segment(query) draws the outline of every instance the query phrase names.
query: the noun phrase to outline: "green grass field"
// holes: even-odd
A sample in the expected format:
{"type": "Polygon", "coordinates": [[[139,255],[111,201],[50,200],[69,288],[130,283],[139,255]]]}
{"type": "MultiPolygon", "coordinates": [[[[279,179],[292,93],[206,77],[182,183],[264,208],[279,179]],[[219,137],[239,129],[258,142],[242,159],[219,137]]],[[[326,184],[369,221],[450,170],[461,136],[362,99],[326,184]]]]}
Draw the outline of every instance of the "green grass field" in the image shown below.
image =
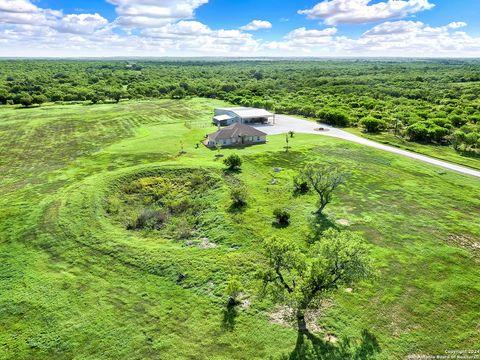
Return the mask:
{"type": "Polygon", "coordinates": [[[260,250],[264,238],[271,236],[289,237],[303,241],[321,226],[361,231],[373,247],[379,275],[370,282],[357,285],[351,293],[341,289],[317,312],[315,337],[305,340],[305,358],[334,359],[401,359],[412,353],[443,355],[449,349],[479,349],[480,335],[477,312],[480,307],[480,182],[475,179],[381,151],[317,135],[295,135],[288,153],[284,149],[284,136],[271,136],[267,145],[220,151],[224,155],[237,152],[245,162],[240,173],[227,176],[215,152],[196,145],[213,128],[208,125],[213,108],[223,103],[205,98],[178,101],[168,100],[98,105],[52,105],[29,109],[0,108],[0,326],[0,358],[31,359],[298,359],[296,329],[271,321],[277,309],[269,300],[258,298],[255,271],[263,260],[260,250]],[[180,184],[188,173],[208,174],[216,184],[198,198],[211,206],[196,223],[188,240],[173,231],[134,231],[125,229],[129,208],[137,209],[143,198],[128,198],[121,190],[134,180],[168,177],[180,184]],[[307,161],[329,161],[345,167],[350,173],[347,186],[339,189],[321,224],[314,220],[315,197],[293,197],[291,178],[307,161]],[[233,314],[225,312],[224,288],[229,275],[240,275],[246,302],[233,314]],[[231,211],[228,189],[232,182],[244,182],[249,190],[248,206],[241,211],[231,211]],[[291,226],[282,229],[272,226],[272,211],[281,205],[292,213],[291,226]],[[325,341],[326,334],[333,334],[338,340],[335,344],[325,341]],[[213,246],[201,246],[205,236],[213,246]]]}

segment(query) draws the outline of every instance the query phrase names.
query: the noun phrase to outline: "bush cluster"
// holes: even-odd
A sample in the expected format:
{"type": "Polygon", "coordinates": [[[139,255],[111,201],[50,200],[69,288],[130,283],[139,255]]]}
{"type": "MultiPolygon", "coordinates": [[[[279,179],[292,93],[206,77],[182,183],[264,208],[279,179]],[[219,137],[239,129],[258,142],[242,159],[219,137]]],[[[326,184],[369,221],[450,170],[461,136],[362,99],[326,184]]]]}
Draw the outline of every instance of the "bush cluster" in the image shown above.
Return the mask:
{"type": "Polygon", "coordinates": [[[273,213],[275,217],[277,225],[285,226],[289,225],[290,219],[290,213],[284,209],[278,208],[276,208],[273,213]]]}
{"type": "Polygon", "coordinates": [[[157,230],[161,228],[168,218],[168,215],[163,211],[150,208],[144,208],[140,213],[133,222],[127,223],[127,230],[142,230],[146,229],[151,230],[157,230]]]}

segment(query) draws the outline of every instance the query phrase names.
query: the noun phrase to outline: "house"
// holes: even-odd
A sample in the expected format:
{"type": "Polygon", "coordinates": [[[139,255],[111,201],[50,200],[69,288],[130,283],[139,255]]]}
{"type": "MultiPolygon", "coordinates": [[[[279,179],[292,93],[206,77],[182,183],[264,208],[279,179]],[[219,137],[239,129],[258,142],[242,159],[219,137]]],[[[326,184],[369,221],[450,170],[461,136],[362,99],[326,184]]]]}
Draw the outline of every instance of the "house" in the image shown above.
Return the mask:
{"type": "Polygon", "coordinates": [[[220,129],[216,132],[208,135],[205,141],[205,145],[212,148],[218,146],[226,147],[233,146],[245,146],[249,145],[262,144],[266,143],[266,138],[267,134],[257,129],[247,125],[238,123],[233,124],[220,129]]]}
{"type": "Polygon", "coordinates": [[[215,109],[215,114],[212,121],[215,125],[220,126],[226,126],[230,125],[234,123],[249,124],[262,124],[275,123],[275,115],[263,109],[252,108],[242,107],[237,107],[235,108],[219,108],[215,109]]]}

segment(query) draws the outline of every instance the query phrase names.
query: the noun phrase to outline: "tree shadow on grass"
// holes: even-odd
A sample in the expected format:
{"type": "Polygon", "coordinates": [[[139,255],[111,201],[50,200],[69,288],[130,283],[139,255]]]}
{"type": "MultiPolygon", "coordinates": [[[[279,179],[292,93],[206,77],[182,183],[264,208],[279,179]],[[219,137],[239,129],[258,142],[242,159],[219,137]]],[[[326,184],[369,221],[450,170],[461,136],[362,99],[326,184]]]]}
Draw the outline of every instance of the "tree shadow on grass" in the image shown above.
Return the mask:
{"type": "Polygon", "coordinates": [[[459,155],[460,153],[460,156],[465,157],[477,159],[480,159],[480,153],[477,153],[473,151],[463,150],[456,150],[459,155]]]}
{"type": "Polygon", "coordinates": [[[222,328],[227,331],[233,331],[235,326],[236,318],[238,316],[238,312],[235,305],[233,305],[227,304],[227,305],[223,312],[222,328]]]}
{"type": "Polygon", "coordinates": [[[238,168],[232,168],[234,169],[227,168],[222,171],[225,173],[223,174],[228,176],[229,175],[238,174],[242,173],[242,169],[237,167],[238,168]]]}
{"type": "Polygon", "coordinates": [[[272,223],[272,227],[276,228],[277,229],[283,229],[289,227],[290,224],[288,223],[280,223],[277,221],[273,221],[272,223]]]}
{"type": "Polygon", "coordinates": [[[347,338],[335,344],[325,340],[321,339],[308,331],[302,332],[298,332],[296,345],[293,351],[288,355],[282,356],[282,360],[332,360],[363,360],[374,359],[381,350],[380,346],[375,336],[367,330],[363,329],[359,345],[354,344],[347,338]]]}
{"type": "Polygon", "coordinates": [[[247,203],[237,204],[233,204],[233,203],[228,207],[228,211],[233,214],[237,214],[245,212],[245,211],[247,208],[247,203]]]}
{"type": "Polygon", "coordinates": [[[323,214],[316,214],[310,223],[310,231],[308,237],[308,242],[312,243],[318,240],[325,231],[331,228],[338,229],[338,225],[323,214]]]}

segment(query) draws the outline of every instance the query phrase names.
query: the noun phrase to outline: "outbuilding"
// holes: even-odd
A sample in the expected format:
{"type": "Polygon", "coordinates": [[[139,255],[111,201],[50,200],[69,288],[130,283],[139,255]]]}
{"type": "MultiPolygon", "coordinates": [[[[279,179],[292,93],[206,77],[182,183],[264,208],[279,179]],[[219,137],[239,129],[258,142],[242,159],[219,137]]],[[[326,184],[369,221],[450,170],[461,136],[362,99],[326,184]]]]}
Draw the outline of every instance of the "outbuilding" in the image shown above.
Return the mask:
{"type": "Polygon", "coordinates": [[[220,126],[226,126],[230,125],[234,123],[247,124],[275,124],[275,116],[274,114],[263,109],[243,107],[237,107],[235,108],[219,108],[215,109],[215,114],[212,121],[215,125],[220,126]]]}
{"type": "Polygon", "coordinates": [[[233,124],[218,130],[217,132],[207,135],[205,146],[213,148],[217,146],[225,147],[238,146],[245,146],[266,143],[266,138],[267,134],[253,127],[243,124],[235,123],[233,124]]]}

